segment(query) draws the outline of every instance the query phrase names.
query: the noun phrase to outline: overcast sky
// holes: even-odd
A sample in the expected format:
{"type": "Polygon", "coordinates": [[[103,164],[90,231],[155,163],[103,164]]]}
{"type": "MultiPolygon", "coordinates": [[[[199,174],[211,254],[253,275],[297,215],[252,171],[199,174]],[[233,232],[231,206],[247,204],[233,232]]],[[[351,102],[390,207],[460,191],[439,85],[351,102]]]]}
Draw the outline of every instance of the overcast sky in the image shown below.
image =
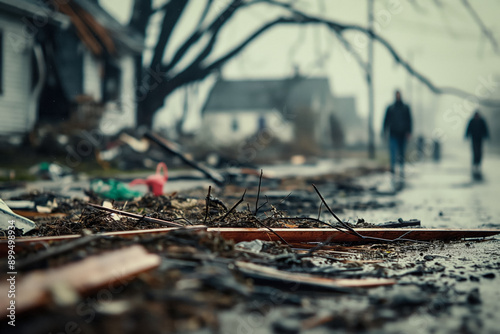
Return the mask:
{"type": "MultiPolygon", "coordinates": [[[[500,75],[500,54],[495,51],[462,3],[455,0],[425,1],[419,8],[404,0],[376,0],[374,13],[378,32],[392,44],[403,58],[410,60],[415,68],[437,85],[455,87],[473,93],[477,90],[487,92],[483,88],[490,89],[498,82],[497,91],[500,86],[500,77],[491,83],[491,75],[500,75]]],[[[272,78],[290,76],[296,64],[303,75],[328,76],[331,80],[331,90],[336,95],[354,95],[357,99],[358,112],[363,118],[368,114],[367,91],[362,70],[331,33],[327,29],[314,26],[286,27],[273,28],[253,43],[239,56],[226,65],[222,73],[225,78],[272,78]]],[[[464,103],[458,98],[437,98],[415,80],[411,80],[403,68],[397,66],[387,51],[380,45],[376,43],[374,70],[375,96],[375,128],[379,131],[386,105],[393,100],[394,89],[402,89],[404,99],[411,104],[417,131],[430,135],[437,129],[443,129],[454,137],[462,136],[466,119],[474,106],[466,105],[467,115],[461,113],[458,121],[455,105],[464,103]]],[[[298,0],[296,6],[312,14],[343,22],[367,26],[367,0],[298,0]]],[[[284,12],[271,10],[267,5],[256,5],[235,16],[222,33],[216,51],[220,55],[260,25],[284,12]]],[[[500,0],[470,0],[471,5],[496,37],[500,32],[500,0]]],[[[132,0],[100,0],[101,4],[122,22],[128,22],[132,0]]],[[[366,58],[366,39],[361,33],[353,32],[345,34],[356,50],[366,58]]],[[[188,18],[196,15],[186,15],[186,19],[176,32],[175,44],[180,42],[191,26],[188,18]]],[[[161,113],[158,122],[167,122],[173,109],[179,109],[179,101],[172,100],[168,105],[168,110],[161,113]]],[[[192,1],[187,10],[187,14],[199,12],[203,8],[204,0],[192,1]]],[[[215,0],[216,9],[221,10],[230,1],[226,0],[215,0]]],[[[157,21],[153,21],[150,35],[155,36],[157,21]]],[[[148,45],[152,45],[154,38],[149,38],[148,45]]]]}

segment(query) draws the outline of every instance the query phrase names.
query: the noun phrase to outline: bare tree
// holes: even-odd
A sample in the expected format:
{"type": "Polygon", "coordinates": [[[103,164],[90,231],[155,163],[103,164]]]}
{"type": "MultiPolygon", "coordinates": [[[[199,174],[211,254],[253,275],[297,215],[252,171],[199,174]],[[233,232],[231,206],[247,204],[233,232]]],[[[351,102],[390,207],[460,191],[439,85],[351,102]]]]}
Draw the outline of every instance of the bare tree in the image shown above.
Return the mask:
{"type": "MultiPolygon", "coordinates": [[[[216,1],[212,0],[206,0],[195,29],[174,52],[172,57],[165,62],[164,55],[175,29],[185,14],[185,10],[190,1],[198,2],[201,0],[170,0],[158,8],[153,8],[152,0],[135,0],[134,12],[129,25],[144,35],[152,14],[160,12],[164,13],[158,38],[155,45],[150,63],[144,68],[142,62],[142,57],[138,57],[136,64],[138,81],[136,95],[138,104],[137,119],[137,125],[143,125],[151,128],[154,114],[163,106],[167,97],[177,89],[188,84],[204,79],[212,73],[219,70],[230,60],[241,52],[256,39],[271,28],[280,25],[323,25],[336,34],[348,51],[353,52],[361,67],[366,71],[368,66],[363,63],[360,56],[355,54],[354,49],[343,35],[346,31],[359,31],[383,46],[394,59],[399,64],[436,94],[449,94],[464,97],[473,97],[473,94],[451,87],[438,87],[411,66],[408,61],[404,60],[393,45],[371,29],[352,24],[344,24],[321,17],[310,15],[294,7],[295,0],[228,0],[225,7],[209,22],[205,22],[216,1]],[[284,14],[264,23],[236,46],[214,60],[210,60],[222,29],[234,18],[235,14],[257,4],[263,3],[284,9],[284,14]],[[178,72],[176,66],[185,61],[189,52],[196,48],[199,51],[191,62],[178,72]]],[[[500,106],[500,101],[483,99],[477,102],[485,105],[494,106],[500,106]]],[[[216,4],[220,6],[220,1],[216,4]]]]}

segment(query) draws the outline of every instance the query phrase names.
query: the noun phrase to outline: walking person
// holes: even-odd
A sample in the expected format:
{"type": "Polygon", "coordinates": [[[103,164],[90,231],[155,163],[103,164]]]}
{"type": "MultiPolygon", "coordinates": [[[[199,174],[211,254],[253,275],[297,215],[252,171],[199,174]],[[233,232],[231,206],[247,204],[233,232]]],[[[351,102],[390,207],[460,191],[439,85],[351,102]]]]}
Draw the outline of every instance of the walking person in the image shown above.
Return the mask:
{"type": "Polygon", "coordinates": [[[404,166],[406,146],[412,132],[412,120],[410,108],[407,104],[403,103],[399,89],[395,94],[395,102],[387,108],[384,120],[383,129],[383,134],[389,137],[390,163],[390,169],[393,176],[395,175],[396,164],[399,164],[399,173],[402,181],[404,177],[404,166]]]}
{"type": "Polygon", "coordinates": [[[479,112],[480,111],[476,110],[473,116],[470,120],[467,127],[465,135],[466,139],[470,137],[472,144],[472,154],[473,158],[472,165],[472,173],[474,177],[481,177],[481,167],[480,169],[482,158],[482,147],[483,139],[489,138],[489,134],[486,122],[479,112]]]}

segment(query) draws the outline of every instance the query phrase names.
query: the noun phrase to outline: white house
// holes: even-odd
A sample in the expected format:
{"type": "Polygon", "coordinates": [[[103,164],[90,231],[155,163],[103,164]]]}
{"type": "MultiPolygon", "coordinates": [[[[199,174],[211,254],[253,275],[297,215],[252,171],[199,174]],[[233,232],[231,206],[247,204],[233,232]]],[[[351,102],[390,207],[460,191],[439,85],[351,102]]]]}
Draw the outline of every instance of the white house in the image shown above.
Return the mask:
{"type": "MultiPolygon", "coordinates": [[[[119,23],[98,5],[97,1],[87,0],[71,0],[47,2],[38,0],[0,0],[0,116],[3,121],[0,124],[0,136],[7,137],[26,134],[41,124],[70,123],[74,126],[96,127],[104,111],[114,110],[131,119],[135,110],[134,93],[135,77],[134,58],[143,51],[143,37],[119,23]]],[[[68,126],[63,125],[61,129],[66,130],[68,126]]]]}
{"type": "MultiPolygon", "coordinates": [[[[0,120],[0,134],[8,135],[28,132],[34,125],[37,101],[40,90],[39,84],[33,82],[33,59],[40,56],[40,48],[35,52],[35,44],[33,31],[28,29],[26,23],[29,22],[26,18],[37,16],[41,11],[39,6],[27,1],[16,1],[0,0],[0,120]]],[[[56,14],[47,18],[47,25],[58,25],[69,24],[69,20],[62,15],[56,14]]]]}
{"type": "Polygon", "coordinates": [[[345,119],[349,125],[353,124],[358,117],[355,110],[355,98],[334,98],[330,89],[329,80],[324,77],[304,77],[296,74],[293,78],[281,79],[249,80],[218,80],[212,89],[202,110],[203,120],[203,132],[207,140],[212,140],[214,144],[226,144],[243,140],[255,134],[260,130],[265,129],[284,142],[289,142],[299,136],[298,129],[302,123],[312,123],[306,135],[320,147],[325,148],[331,147],[331,130],[330,115],[335,114],[341,123],[345,119]],[[306,113],[305,118],[298,115],[306,113]],[[336,108],[336,101],[340,105],[336,108]],[[350,112],[352,115],[343,115],[350,112]]]}

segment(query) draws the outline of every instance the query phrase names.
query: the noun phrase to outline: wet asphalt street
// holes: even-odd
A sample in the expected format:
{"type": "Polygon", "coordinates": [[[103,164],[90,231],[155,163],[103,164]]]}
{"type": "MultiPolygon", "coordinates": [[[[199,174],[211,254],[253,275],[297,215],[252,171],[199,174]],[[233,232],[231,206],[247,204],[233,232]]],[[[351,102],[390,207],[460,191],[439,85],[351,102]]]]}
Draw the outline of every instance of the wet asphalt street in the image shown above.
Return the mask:
{"type": "MultiPolygon", "coordinates": [[[[398,204],[393,208],[365,211],[357,210],[348,210],[344,216],[352,221],[358,218],[363,218],[367,221],[377,223],[402,218],[406,220],[411,219],[420,219],[422,226],[429,227],[458,228],[475,228],[500,227],[500,206],[499,202],[500,180],[500,156],[492,153],[486,153],[482,168],[483,174],[483,180],[474,180],[471,173],[468,146],[447,153],[439,163],[431,162],[419,162],[412,164],[407,164],[405,186],[403,190],[394,195],[376,196],[381,200],[395,200],[398,204]]],[[[390,174],[373,177],[367,182],[375,185],[382,190],[387,190],[391,189],[390,174]]]]}

